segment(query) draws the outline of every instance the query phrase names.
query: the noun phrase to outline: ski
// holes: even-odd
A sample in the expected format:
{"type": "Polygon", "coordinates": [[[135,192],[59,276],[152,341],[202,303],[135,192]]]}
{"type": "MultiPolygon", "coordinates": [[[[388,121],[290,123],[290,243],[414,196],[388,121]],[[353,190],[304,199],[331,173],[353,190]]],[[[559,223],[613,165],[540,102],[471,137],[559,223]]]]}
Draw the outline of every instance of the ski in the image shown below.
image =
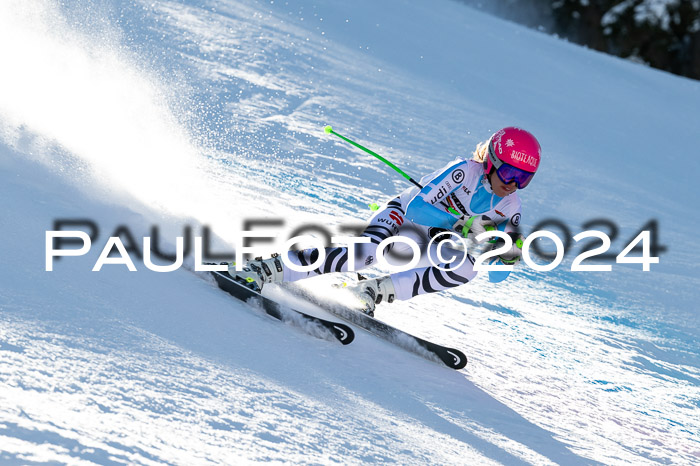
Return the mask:
{"type": "MultiPolygon", "coordinates": [[[[308,324],[314,324],[330,332],[338,341],[344,345],[350,344],[354,338],[354,333],[351,327],[345,324],[326,320],[312,316],[300,311],[284,306],[273,300],[265,297],[259,293],[236,281],[227,272],[211,271],[219,287],[238,299],[244,302],[251,300],[255,301],[261,304],[262,309],[270,316],[283,322],[295,324],[298,327],[308,331],[308,324]]],[[[314,334],[311,330],[309,333],[314,334]]]]}
{"type": "Polygon", "coordinates": [[[433,361],[438,360],[450,368],[457,370],[464,368],[468,361],[466,355],[460,350],[431,342],[406,332],[361,312],[341,305],[330,305],[321,302],[309,293],[299,287],[292,285],[285,288],[319,306],[323,309],[337,317],[357,326],[376,336],[396,345],[408,351],[433,361]]]}

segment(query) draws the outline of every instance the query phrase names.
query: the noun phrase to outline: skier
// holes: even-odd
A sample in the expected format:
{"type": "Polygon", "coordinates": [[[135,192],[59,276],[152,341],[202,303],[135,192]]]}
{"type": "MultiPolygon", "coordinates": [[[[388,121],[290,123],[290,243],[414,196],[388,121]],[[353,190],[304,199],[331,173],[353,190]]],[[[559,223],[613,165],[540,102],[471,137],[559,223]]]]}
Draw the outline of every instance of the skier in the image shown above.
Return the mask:
{"type": "MultiPolygon", "coordinates": [[[[355,268],[361,269],[374,263],[377,246],[385,239],[393,235],[412,236],[425,246],[435,236],[448,230],[471,240],[483,232],[496,229],[506,232],[513,240],[513,247],[498,258],[505,264],[516,264],[520,258],[523,237],[517,231],[521,216],[521,202],[516,192],[529,184],[539,166],[541,154],[540,144],[531,133],[517,127],[508,127],[495,132],[489,140],[478,144],[471,160],[459,158],[451,162],[445,167],[421,179],[422,190],[415,186],[406,190],[374,215],[361,236],[369,238],[370,242],[355,245],[355,268]]],[[[467,253],[467,260],[451,270],[444,264],[425,266],[359,282],[353,289],[365,305],[364,312],[373,317],[376,304],[409,299],[417,295],[449,289],[473,280],[477,274],[472,256],[467,253]]],[[[257,258],[247,262],[240,272],[235,270],[235,264],[229,265],[229,274],[240,281],[246,282],[258,291],[267,283],[295,281],[320,274],[348,271],[348,247],[325,248],[325,259],[319,267],[309,272],[297,272],[285,266],[278,254],[268,259],[257,258]]],[[[288,258],[291,263],[304,266],[314,263],[320,254],[316,248],[299,251],[289,251],[288,258]]],[[[385,251],[389,251],[401,243],[392,243],[385,251]]]]}

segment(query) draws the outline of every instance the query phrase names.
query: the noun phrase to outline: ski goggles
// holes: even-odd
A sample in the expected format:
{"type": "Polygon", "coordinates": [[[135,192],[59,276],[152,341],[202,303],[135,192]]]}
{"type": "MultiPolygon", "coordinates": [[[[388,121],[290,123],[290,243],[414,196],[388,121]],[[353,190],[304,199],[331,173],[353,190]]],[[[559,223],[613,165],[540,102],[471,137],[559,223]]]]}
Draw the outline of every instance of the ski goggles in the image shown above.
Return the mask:
{"type": "Polygon", "coordinates": [[[518,189],[522,189],[526,187],[534,176],[534,173],[525,171],[503,162],[496,171],[499,178],[505,185],[515,181],[518,189]]]}

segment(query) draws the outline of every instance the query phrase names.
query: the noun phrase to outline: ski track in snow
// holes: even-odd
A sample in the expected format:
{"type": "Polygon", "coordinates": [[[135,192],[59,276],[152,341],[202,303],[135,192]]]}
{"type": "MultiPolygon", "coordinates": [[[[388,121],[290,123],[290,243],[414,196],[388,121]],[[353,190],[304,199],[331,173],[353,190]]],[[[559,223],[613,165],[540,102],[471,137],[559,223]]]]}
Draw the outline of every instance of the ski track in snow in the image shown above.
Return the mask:
{"type": "Polygon", "coordinates": [[[181,463],[255,461],[326,462],[353,457],[361,461],[431,462],[457,462],[466,454],[474,460],[482,459],[481,455],[447,435],[436,433],[427,437],[425,428],[378,405],[343,393],[344,389],[327,379],[324,388],[312,397],[245,369],[237,370],[215,364],[142,330],[122,327],[110,334],[87,337],[83,329],[45,328],[42,322],[7,319],[2,322],[3,339],[13,340],[13,348],[3,351],[2,377],[4,381],[2,397],[4,406],[0,437],[3,441],[3,458],[27,461],[73,461],[76,457],[96,463],[134,463],[155,464],[175,458],[181,463]],[[411,444],[410,451],[392,451],[391,444],[411,444]],[[437,455],[431,442],[441,442],[441,454],[437,455]],[[37,441],[49,444],[39,451],[35,450],[37,441]],[[395,432],[382,439],[375,434],[379,432],[395,432]]]}
{"type": "MultiPolygon", "coordinates": [[[[688,252],[698,225],[692,214],[699,134],[700,84],[579,48],[468,9],[457,3],[337,2],[182,1],[82,2],[70,7],[50,1],[11,1],[0,6],[0,152],[2,240],[0,278],[0,460],[10,462],[232,464],[240,461],[310,463],[694,464],[700,455],[700,357],[697,310],[698,264],[688,252]],[[669,248],[650,272],[614,264],[612,273],[570,273],[571,256],[553,273],[522,268],[504,284],[490,284],[484,277],[450,292],[379,307],[376,316],[399,328],[464,351],[470,362],[465,370],[454,373],[359,331],[350,347],[310,336],[233,300],[188,271],[160,274],[108,264],[99,274],[91,271],[108,234],[124,223],[141,239],[157,223],[167,250],[186,224],[213,227],[216,250],[229,250],[244,218],[282,218],[284,234],[311,221],[338,231],[344,225],[361,225],[370,214],[366,204],[388,200],[406,187],[406,182],[373,159],[322,134],[325,123],[383,155],[417,178],[460,156],[468,157],[475,144],[506,123],[522,125],[538,135],[546,153],[542,169],[523,196],[525,230],[547,217],[561,218],[576,234],[591,218],[612,218],[621,230],[611,250],[620,251],[647,220],[658,219],[661,243],[669,248]],[[92,218],[99,223],[100,235],[88,257],[60,259],[53,273],[44,272],[44,233],[56,218],[92,218]],[[666,159],[670,148],[678,162],[673,173],[666,159]]],[[[278,290],[269,292],[296,309],[328,317],[323,310],[278,290]]],[[[305,285],[321,295],[337,277],[318,277],[305,285]]]]}

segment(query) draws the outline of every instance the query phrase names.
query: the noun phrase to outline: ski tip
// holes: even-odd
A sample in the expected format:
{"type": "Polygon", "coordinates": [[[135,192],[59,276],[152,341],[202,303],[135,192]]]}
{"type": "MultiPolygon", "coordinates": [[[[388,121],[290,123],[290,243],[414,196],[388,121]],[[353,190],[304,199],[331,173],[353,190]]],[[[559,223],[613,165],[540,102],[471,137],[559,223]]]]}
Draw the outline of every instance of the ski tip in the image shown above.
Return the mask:
{"type": "Polygon", "coordinates": [[[456,370],[460,370],[467,366],[468,360],[466,356],[461,351],[451,348],[446,349],[447,357],[442,358],[446,365],[456,370]]]}
{"type": "Polygon", "coordinates": [[[325,133],[330,134],[333,130],[331,126],[329,125],[325,126],[324,129],[325,133]]]}
{"type": "Polygon", "coordinates": [[[335,323],[333,326],[333,331],[336,337],[343,345],[347,345],[353,342],[355,336],[353,330],[348,326],[343,324],[335,323]]]}

